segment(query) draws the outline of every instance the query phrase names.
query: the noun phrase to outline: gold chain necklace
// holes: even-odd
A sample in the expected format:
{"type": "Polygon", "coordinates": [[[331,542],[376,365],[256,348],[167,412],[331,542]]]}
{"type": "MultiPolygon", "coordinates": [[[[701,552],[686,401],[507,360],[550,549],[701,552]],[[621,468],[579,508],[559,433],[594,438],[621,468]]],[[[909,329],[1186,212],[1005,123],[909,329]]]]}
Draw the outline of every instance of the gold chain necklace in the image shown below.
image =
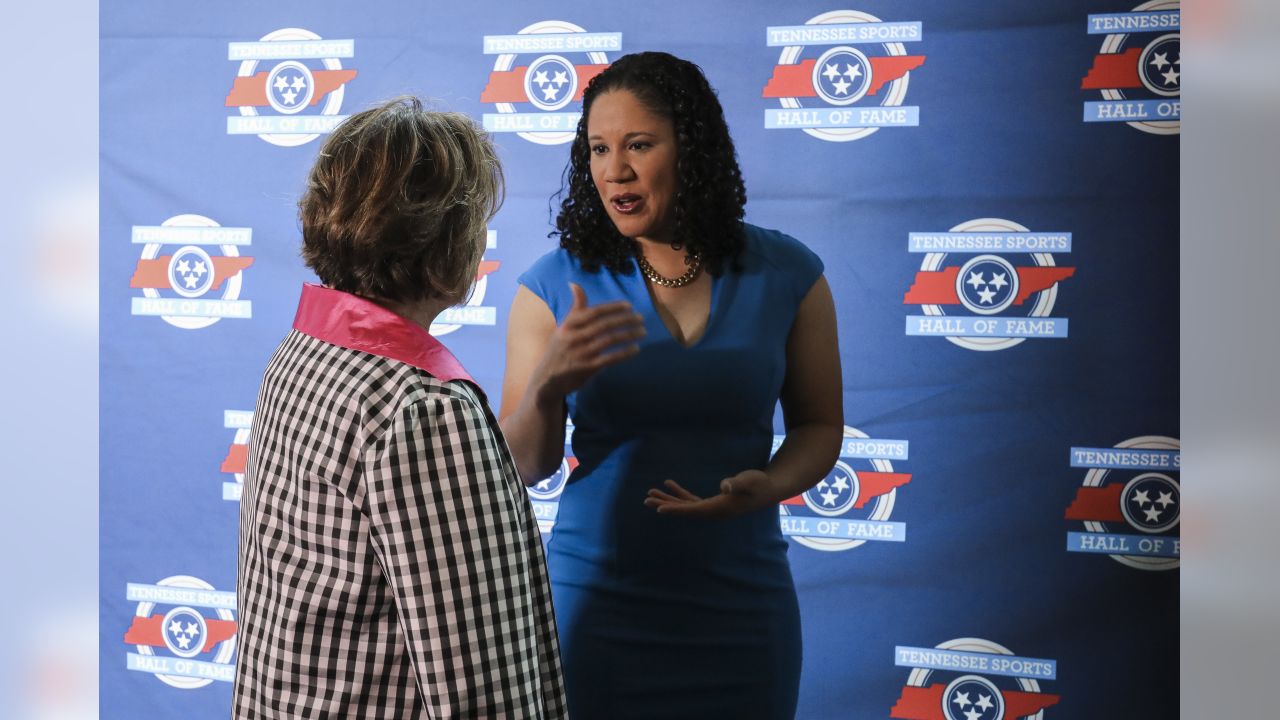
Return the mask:
{"type": "Polygon", "coordinates": [[[689,269],[683,274],[675,278],[667,278],[658,273],[648,262],[644,256],[643,252],[637,252],[637,263],[643,275],[650,281],[661,286],[671,288],[678,288],[687,285],[697,278],[701,270],[702,264],[700,254],[688,255],[686,261],[689,265],[689,269]]]}

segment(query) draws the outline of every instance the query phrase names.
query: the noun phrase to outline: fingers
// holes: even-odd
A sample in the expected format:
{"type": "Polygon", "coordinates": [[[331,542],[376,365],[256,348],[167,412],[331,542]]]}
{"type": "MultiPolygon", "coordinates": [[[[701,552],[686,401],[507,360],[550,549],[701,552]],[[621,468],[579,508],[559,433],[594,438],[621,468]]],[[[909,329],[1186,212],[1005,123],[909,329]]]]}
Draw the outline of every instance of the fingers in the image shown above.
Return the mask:
{"type": "Polygon", "coordinates": [[[655,501],[665,503],[678,503],[683,501],[671,495],[656,489],[650,489],[647,494],[647,497],[645,503],[648,504],[652,501],[655,501]]]}
{"type": "Polygon", "coordinates": [[[664,483],[676,496],[686,501],[695,502],[703,499],[684,488],[672,479],[668,479],[664,483]]]}
{"type": "Polygon", "coordinates": [[[639,324],[643,324],[643,318],[635,312],[631,304],[625,300],[621,300],[573,310],[566,318],[566,323],[579,328],[594,330],[602,323],[606,323],[616,320],[625,323],[629,321],[639,324]]]}
{"type": "Polygon", "coordinates": [[[623,340],[640,338],[646,334],[643,318],[636,313],[624,312],[602,316],[594,321],[585,323],[579,323],[576,329],[575,337],[580,340],[586,340],[589,346],[595,345],[604,346],[623,340]]]}
{"type": "Polygon", "coordinates": [[[630,358],[639,352],[638,341],[647,334],[642,317],[631,311],[629,304],[623,303],[610,311],[589,316],[596,308],[592,308],[581,314],[589,319],[580,318],[565,330],[565,339],[581,368],[594,372],[602,368],[630,358]]]}
{"type": "Polygon", "coordinates": [[[677,509],[682,505],[686,505],[687,502],[655,488],[648,490],[646,499],[644,501],[645,506],[655,510],[660,513],[666,513],[677,509]]]}
{"type": "Polygon", "coordinates": [[[644,337],[646,333],[643,327],[628,327],[627,329],[594,336],[584,342],[581,335],[574,335],[569,342],[575,366],[588,373],[593,373],[603,368],[623,361],[639,353],[640,347],[637,341],[644,337]]]}
{"type": "Polygon", "coordinates": [[[585,338],[591,343],[587,352],[595,353],[613,344],[639,339],[645,335],[643,316],[636,312],[628,301],[620,300],[589,306],[585,290],[577,283],[569,283],[573,299],[571,308],[562,325],[562,329],[571,331],[579,343],[585,338]]]}
{"type": "Polygon", "coordinates": [[[569,284],[573,298],[571,312],[578,310],[585,309],[589,303],[584,289],[578,284],[570,282],[569,284]]]}
{"type": "Polygon", "coordinates": [[[582,352],[588,357],[596,356],[615,346],[624,345],[631,345],[645,336],[646,332],[643,327],[636,327],[617,331],[595,337],[582,346],[582,352]]]}
{"type": "Polygon", "coordinates": [[[696,515],[701,513],[696,506],[686,503],[676,503],[660,501],[652,498],[645,501],[645,505],[660,514],[669,515],[696,515]]]}
{"type": "Polygon", "coordinates": [[[593,319],[581,323],[581,330],[595,334],[622,333],[626,332],[639,331],[643,334],[644,328],[644,316],[630,310],[630,305],[624,303],[625,311],[618,311],[601,314],[593,319]]]}
{"type": "Polygon", "coordinates": [[[750,501],[754,479],[750,472],[722,480],[719,493],[703,498],[691,492],[670,478],[664,482],[665,489],[650,488],[643,504],[663,514],[708,518],[727,517],[754,510],[758,507],[750,501]]]}
{"type": "Polygon", "coordinates": [[[664,483],[671,492],[666,492],[656,488],[649,489],[644,504],[661,512],[680,510],[702,501],[700,497],[690,492],[671,479],[664,483]]]}
{"type": "Polygon", "coordinates": [[[724,516],[732,512],[720,496],[696,501],[689,501],[677,498],[657,490],[652,490],[644,502],[645,506],[653,509],[660,514],[688,516],[711,517],[724,516]]]}

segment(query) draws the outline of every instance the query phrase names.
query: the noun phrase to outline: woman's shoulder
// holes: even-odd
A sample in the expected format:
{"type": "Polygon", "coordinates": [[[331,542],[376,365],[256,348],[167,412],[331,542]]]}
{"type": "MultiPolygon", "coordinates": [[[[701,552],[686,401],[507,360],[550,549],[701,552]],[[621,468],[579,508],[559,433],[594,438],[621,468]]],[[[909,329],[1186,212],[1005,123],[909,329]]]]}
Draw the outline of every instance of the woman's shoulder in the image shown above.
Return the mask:
{"type": "Polygon", "coordinates": [[[572,297],[569,287],[570,282],[585,286],[589,285],[591,277],[582,267],[580,261],[564,248],[556,248],[541,256],[524,272],[518,277],[517,282],[529,290],[549,307],[559,321],[572,305],[572,297]]]}
{"type": "Polygon", "coordinates": [[[744,253],[772,269],[790,274],[794,273],[808,278],[810,282],[823,272],[823,264],[821,258],[804,243],[792,236],[778,230],[744,223],[745,239],[744,253]]]}
{"type": "Polygon", "coordinates": [[[546,279],[559,279],[569,277],[580,270],[580,264],[566,249],[558,247],[543,254],[520,276],[520,281],[524,282],[526,278],[531,280],[546,279]]]}
{"type": "Polygon", "coordinates": [[[541,297],[546,301],[552,289],[559,289],[569,281],[574,280],[581,272],[581,265],[565,248],[555,248],[542,255],[526,270],[517,279],[518,283],[525,286],[541,297]]]}

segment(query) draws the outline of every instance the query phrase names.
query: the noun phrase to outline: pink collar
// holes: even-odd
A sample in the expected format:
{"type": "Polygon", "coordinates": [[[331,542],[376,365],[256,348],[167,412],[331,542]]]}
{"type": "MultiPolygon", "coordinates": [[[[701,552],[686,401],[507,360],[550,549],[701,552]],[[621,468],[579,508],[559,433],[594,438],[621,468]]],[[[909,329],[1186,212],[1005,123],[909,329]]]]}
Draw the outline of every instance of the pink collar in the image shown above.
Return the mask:
{"type": "Polygon", "coordinates": [[[465,380],[475,385],[475,382],[449,350],[421,326],[375,303],[352,294],[306,282],[303,288],[293,327],[304,334],[338,346],[396,360],[424,370],[441,381],[465,380]]]}

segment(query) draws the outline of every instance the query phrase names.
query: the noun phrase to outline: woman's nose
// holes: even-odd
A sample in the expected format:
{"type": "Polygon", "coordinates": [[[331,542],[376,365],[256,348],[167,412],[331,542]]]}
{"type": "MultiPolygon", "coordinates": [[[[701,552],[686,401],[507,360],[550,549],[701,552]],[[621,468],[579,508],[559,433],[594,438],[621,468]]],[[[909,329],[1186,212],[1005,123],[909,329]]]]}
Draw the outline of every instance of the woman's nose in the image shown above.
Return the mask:
{"type": "Polygon", "coordinates": [[[606,161],[605,176],[606,182],[625,182],[634,178],[634,173],[627,159],[620,153],[610,153],[606,161]]]}

